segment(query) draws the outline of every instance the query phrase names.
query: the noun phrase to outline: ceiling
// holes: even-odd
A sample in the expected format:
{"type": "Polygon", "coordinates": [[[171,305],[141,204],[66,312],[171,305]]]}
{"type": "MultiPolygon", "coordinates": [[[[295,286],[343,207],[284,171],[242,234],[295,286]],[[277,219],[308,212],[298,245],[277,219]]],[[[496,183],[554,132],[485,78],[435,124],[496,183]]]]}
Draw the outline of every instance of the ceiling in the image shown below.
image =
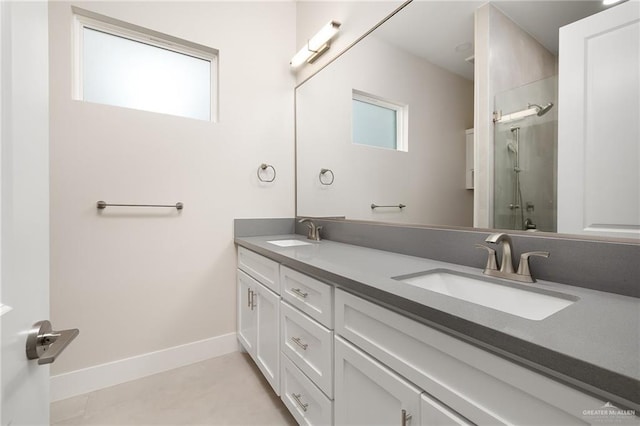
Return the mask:
{"type": "MultiPolygon", "coordinates": [[[[416,0],[374,32],[375,36],[468,79],[473,80],[473,63],[464,60],[473,55],[474,27],[474,11],[487,1],[423,1],[416,0]]],[[[588,1],[572,0],[558,1],[512,0],[490,2],[556,56],[558,52],[558,28],[605,9],[601,1],[592,0],[588,1]]]]}

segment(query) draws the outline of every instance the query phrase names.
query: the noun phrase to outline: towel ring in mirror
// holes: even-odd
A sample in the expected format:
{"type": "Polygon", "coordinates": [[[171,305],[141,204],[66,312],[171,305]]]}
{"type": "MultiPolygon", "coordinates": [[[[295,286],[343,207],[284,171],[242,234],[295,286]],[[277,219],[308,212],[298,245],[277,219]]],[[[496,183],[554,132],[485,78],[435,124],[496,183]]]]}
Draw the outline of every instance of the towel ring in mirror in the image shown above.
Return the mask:
{"type": "Polygon", "coordinates": [[[335,178],[334,175],[333,171],[330,169],[322,168],[320,171],[319,176],[319,180],[322,185],[328,185],[326,186],[333,184],[335,178]],[[330,180],[322,180],[324,179],[322,178],[327,176],[327,174],[330,174],[330,180]]]}
{"type": "Polygon", "coordinates": [[[262,163],[257,170],[257,175],[258,179],[262,182],[272,182],[275,180],[276,176],[276,169],[271,165],[264,163],[262,163]],[[263,171],[266,175],[268,169],[272,169],[274,175],[270,178],[272,179],[264,178],[263,177],[263,171]]]}

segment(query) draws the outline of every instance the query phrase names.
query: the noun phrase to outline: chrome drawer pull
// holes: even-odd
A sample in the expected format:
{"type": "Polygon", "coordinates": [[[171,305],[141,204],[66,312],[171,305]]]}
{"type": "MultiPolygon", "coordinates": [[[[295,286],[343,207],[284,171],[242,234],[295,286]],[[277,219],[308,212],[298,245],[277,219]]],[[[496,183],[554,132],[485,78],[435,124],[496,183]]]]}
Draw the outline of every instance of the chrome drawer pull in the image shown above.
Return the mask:
{"type": "Polygon", "coordinates": [[[408,412],[404,409],[402,409],[401,412],[402,417],[401,420],[401,426],[407,426],[408,422],[412,419],[412,415],[407,413],[408,412]]]}
{"type": "Polygon", "coordinates": [[[301,342],[301,338],[297,337],[293,337],[290,339],[304,350],[306,351],[309,345],[301,342]]]}
{"type": "Polygon", "coordinates": [[[250,305],[251,310],[255,310],[253,309],[256,308],[257,304],[255,300],[256,292],[252,291],[251,290],[251,294],[250,305]]]}
{"type": "Polygon", "coordinates": [[[308,294],[308,293],[303,292],[298,288],[292,288],[291,291],[297,295],[303,298],[307,298],[308,294]]]}
{"type": "Polygon", "coordinates": [[[300,408],[304,411],[306,412],[308,408],[308,403],[303,403],[300,398],[301,398],[301,394],[297,394],[293,393],[291,395],[292,397],[300,408]]]}

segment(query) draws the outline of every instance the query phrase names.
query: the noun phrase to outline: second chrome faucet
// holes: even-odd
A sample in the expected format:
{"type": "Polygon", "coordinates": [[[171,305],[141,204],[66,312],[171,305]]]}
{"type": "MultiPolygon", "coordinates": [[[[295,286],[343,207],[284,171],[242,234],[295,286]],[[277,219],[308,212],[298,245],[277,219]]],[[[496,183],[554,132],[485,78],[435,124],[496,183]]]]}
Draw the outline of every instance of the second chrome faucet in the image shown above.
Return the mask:
{"type": "Polygon", "coordinates": [[[298,221],[300,223],[307,223],[308,228],[308,232],[307,237],[308,239],[316,241],[320,241],[321,239],[320,231],[322,228],[322,226],[317,226],[311,219],[307,218],[303,218],[298,221]]]}
{"type": "Polygon", "coordinates": [[[520,262],[516,273],[514,268],[512,258],[512,239],[507,233],[495,233],[489,235],[485,241],[492,244],[498,244],[503,248],[498,270],[498,263],[496,255],[496,251],[492,248],[481,244],[476,244],[476,248],[481,248],[487,250],[488,254],[488,259],[484,270],[484,274],[496,277],[509,279],[524,282],[536,282],[531,274],[529,266],[529,257],[534,256],[549,257],[549,252],[543,251],[538,251],[523,253],[520,257],[520,262]]]}

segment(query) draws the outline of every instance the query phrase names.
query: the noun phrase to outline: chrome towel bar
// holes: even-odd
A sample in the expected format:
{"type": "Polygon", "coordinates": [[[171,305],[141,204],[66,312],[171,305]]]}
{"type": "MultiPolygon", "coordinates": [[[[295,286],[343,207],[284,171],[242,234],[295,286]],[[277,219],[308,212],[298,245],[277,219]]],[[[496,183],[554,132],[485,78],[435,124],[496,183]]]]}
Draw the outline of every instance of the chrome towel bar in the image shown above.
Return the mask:
{"type": "Polygon", "coordinates": [[[371,206],[371,208],[372,210],[378,208],[397,208],[402,209],[406,207],[407,206],[401,203],[397,205],[377,205],[372,203],[371,206]]]}
{"type": "Polygon", "coordinates": [[[178,202],[172,205],[148,204],[119,204],[107,203],[104,201],[97,201],[96,205],[98,209],[102,210],[103,209],[114,206],[115,207],[163,207],[176,208],[177,210],[181,210],[184,208],[184,204],[182,202],[178,202]]]}

